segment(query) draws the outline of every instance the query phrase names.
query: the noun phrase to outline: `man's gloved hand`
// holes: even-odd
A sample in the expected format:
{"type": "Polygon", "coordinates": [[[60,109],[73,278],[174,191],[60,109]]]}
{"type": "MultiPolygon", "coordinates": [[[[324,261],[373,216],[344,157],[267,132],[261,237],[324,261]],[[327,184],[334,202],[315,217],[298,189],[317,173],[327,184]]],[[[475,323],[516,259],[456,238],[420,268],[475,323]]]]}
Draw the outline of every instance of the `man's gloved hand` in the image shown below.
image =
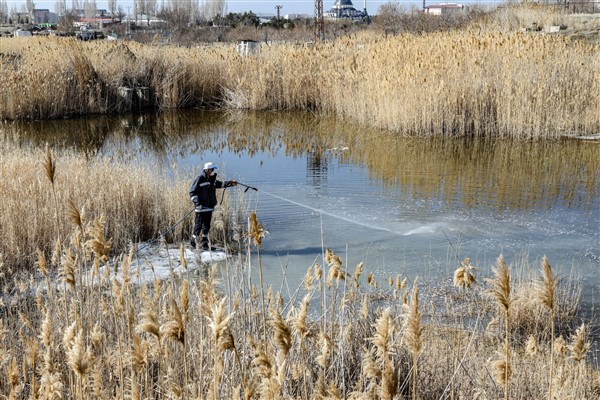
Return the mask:
{"type": "Polygon", "coordinates": [[[237,186],[237,181],[235,180],[232,180],[225,182],[225,186],[228,187],[233,186],[237,186]]]}
{"type": "Polygon", "coordinates": [[[195,206],[195,210],[193,211],[197,212],[201,212],[202,206],[199,204],[195,202],[194,205],[195,206]]]}

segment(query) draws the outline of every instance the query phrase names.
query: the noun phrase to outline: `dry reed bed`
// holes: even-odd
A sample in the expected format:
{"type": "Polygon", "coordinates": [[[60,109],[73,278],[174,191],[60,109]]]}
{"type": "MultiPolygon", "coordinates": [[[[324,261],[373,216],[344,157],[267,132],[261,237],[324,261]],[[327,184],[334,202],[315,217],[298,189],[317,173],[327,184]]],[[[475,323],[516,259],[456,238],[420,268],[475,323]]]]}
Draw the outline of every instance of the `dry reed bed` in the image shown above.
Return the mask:
{"type": "MultiPolygon", "coordinates": [[[[3,141],[0,146],[0,235],[4,238],[0,244],[0,253],[4,256],[5,268],[15,270],[31,267],[36,249],[49,253],[59,240],[65,242],[69,222],[69,214],[71,207],[80,210],[88,219],[101,215],[107,216],[106,228],[113,239],[113,247],[122,252],[131,241],[148,240],[153,238],[177,221],[191,209],[187,194],[189,182],[180,177],[170,178],[145,169],[132,162],[126,162],[108,158],[96,159],[77,154],[67,150],[55,155],[38,150],[24,149],[3,141]],[[53,182],[48,181],[48,153],[53,165],[53,182]]],[[[172,232],[172,237],[182,240],[191,229],[191,220],[187,219],[172,232]]]]}
{"type": "MultiPolygon", "coordinates": [[[[179,260],[186,268],[181,275],[136,286],[137,274],[131,267],[134,251],[112,260],[108,255],[110,244],[99,219],[89,221],[72,209],[70,242],[48,258],[41,252],[37,253],[38,278],[14,277],[15,297],[4,297],[0,312],[0,391],[9,398],[80,399],[130,398],[259,399],[359,399],[520,398],[544,398],[548,397],[593,399],[600,391],[600,373],[585,362],[589,348],[585,327],[571,315],[563,321],[556,310],[575,308],[578,297],[562,290],[547,259],[533,281],[521,281],[511,274],[515,267],[508,266],[500,256],[488,281],[465,259],[454,274],[454,288],[448,288],[442,304],[418,292],[429,287],[404,277],[376,277],[361,264],[348,271],[336,254],[325,249],[323,265],[311,265],[297,294],[280,294],[257,283],[256,273],[261,267],[248,262],[245,255],[220,266],[200,266],[201,276],[195,275],[186,259],[179,260]],[[513,329],[525,321],[512,318],[519,313],[557,322],[553,332],[547,324],[532,323],[535,330],[524,335],[513,329]],[[91,285],[84,276],[91,270],[96,284],[91,285]]],[[[263,231],[254,214],[248,229],[248,252],[259,252],[263,231]]]]}
{"type": "Polygon", "coordinates": [[[56,39],[2,40],[0,113],[2,119],[49,118],[65,115],[119,111],[123,106],[118,94],[118,86],[147,86],[151,88],[156,106],[164,108],[178,108],[202,105],[260,110],[313,110],[336,115],[363,125],[419,135],[467,135],[530,138],[554,138],[564,133],[597,133],[600,129],[600,45],[591,45],[556,36],[472,29],[415,36],[410,34],[383,38],[372,32],[364,32],[308,48],[292,45],[263,45],[259,56],[243,58],[231,46],[184,48],[143,46],[132,43],[80,43],[73,40],[56,39]]]}
{"type": "MultiPolygon", "coordinates": [[[[488,281],[480,278],[478,271],[467,258],[460,263],[453,277],[455,287],[432,288],[400,276],[376,277],[361,264],[349,271],[336,254],[324,249],[323,263],[311,265],[298,292],[279,294],[263,286],[260,249],[265,233],[254,213],[243,236],[248,252],[211,269],[184,258],[170,261],[184,266],[184,272],[167,280],[138,284],[137,270],[131,269],[135,251],[113,257],[115,241],[106,235],[112,223],[90,203],[88,212],[66,196],[79,186],[67,185],[61,170],[72,161],[86,177],[105,182],[93,169],[106,172],[100,163],[84,163],[65,154],[56,157],[47,149],[35,165],[21,165],[41,173],[30,177],[47,188],[29,192],[21,173],[8,168],[19,163],[19,151],[10,164],[2,164],[2,172],[22,179],[25,193],[55,205],[43,211],[54,222],[46,224],[57,245],[34,252],[37,270],[28,274],[9,271],[13,264],[0,260],[5,295],[0,300],[0,392],[8,398],[80,399],[131,398],[255,399],[260,398],[410,398],[415,399],[462,398],[528,398],[559,397],[594,398],[600,389],[600,374],[586,363],[590,346],[586,328],[577,318],[578,288],[561,286],[547,259],[543,259],[540,274],[525,273],[523,266],[508,266],[500,255],[488,281]],[[419,297],[420,288],[435,295],[419,297]],[[196,275],[191,266],[198,266],[202,276],[196,275]],[[257,264],[249,255],[258,254],[257,264]]],[[[123,195],[133,195],[140,188],[125,180],[123,195]]],[[[98,203],[101,210],[121,201],[117,195],[112,201],[98,203]]],[[[148,197],[141,205],[153,206],[148,197]]]]}

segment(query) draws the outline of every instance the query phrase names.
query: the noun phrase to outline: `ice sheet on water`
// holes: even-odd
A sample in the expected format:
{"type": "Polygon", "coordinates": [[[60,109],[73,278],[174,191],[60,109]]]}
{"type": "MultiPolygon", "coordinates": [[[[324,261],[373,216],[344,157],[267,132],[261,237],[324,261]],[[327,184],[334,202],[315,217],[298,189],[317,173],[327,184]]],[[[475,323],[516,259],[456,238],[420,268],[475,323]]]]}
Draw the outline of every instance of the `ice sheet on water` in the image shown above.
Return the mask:
{"type": "MultiPolygon", "coordinates": [[[[195,251],[186,247],[183,252],[183,257],[187,266],[183,264],[181,250],[178,246],[169,246],[165,248],[164,244],[152,245],[149,246],[145,243],[137,243],[138,250],[135,254],[130,269],[131,281],[137,283],[144,283],[158,279],[167,279],[173,275],[176,276],[199,269],[204,265],[214,262],[219,262],[227,260],[227,254],[223,251],[195,251]]],[[[115,278],[119,280],[122,278],[120,271],[115,278]]],[[[103,274],[102,269],[99,273],[103,274]]]]}

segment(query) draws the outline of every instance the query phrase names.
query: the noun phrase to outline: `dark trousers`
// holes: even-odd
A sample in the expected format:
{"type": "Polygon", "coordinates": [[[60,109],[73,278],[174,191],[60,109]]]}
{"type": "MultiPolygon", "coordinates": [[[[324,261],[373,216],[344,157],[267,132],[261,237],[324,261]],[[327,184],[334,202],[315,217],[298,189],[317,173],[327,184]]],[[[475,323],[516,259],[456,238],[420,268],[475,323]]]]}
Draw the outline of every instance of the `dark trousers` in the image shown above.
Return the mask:
{"type": "Polygon", "coordinates": [[[193,232],[194,237],[199,237],[202,233],[202,244],[208,244],[208,235],[211,227],[212,211],[207,211],[203,212],[195,212],[195,222],[193,232]]]}

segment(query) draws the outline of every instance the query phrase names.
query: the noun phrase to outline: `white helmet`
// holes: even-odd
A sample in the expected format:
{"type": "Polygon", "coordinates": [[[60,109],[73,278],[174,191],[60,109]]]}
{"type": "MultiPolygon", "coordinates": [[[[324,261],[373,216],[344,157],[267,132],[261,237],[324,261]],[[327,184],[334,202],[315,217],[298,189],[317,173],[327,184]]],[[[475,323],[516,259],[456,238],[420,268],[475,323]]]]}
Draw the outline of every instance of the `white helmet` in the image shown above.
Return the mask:
{"type": "Polygon", "coordinates": [[[204,165],[203,170],[207,170],[212,169],[214,170],[219,169],[211,162],[206,162],[204,165]]]}

